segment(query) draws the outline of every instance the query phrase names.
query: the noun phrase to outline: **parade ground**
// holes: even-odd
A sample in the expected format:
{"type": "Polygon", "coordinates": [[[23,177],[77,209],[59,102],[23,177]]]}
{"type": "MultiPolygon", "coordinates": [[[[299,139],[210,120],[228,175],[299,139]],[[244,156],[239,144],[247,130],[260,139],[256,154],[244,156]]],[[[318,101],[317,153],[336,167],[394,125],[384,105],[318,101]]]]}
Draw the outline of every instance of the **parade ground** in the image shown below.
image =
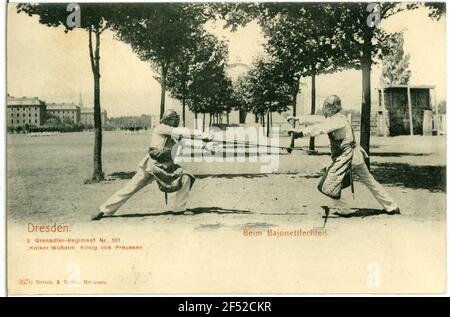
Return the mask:
{"type": "MultiPolygon", "coordinates": [[[[221,293],[242,292],[268,293],[273,292],[296,293],[304,291],[353,292],[439,292],[444,290],[445,249],[446,193],[446,137],[403,136],[399,137],[372,137],[371,142],[371,161],[373,174],[399,204],[402,215],[380,214],[380,207],[366,188],[356,180],[354,200],[346,189],[343,197],[356,211],[344,217],[324,210],[330,201],[318,192],[319,170],[330,161],[327,137],[316,138],[317,155],[309,155],[304,151],[295,151],[291,154],[281,153],[278,172],[270,174],[261,173],[260,163],[183,163],[197,178],[190,197],[187,215],[170,212],[171,194],[168,207],[155,182],[146,187],[133,197],[113,216],[93,223],[90,219],[100,204],[129,180],[148,148],[151,131],[144,134],[124,134],[120,132],[105,132],[103,138],[103,167],[107,180],[101,183],[83,184],[92,171],[93,132],[71,133],[40,137],[29,137],[25,135],[9,135],[7,149],[7,215],[8,233],[14,236],[9,245],[11,263],[21,262],[24,270],[37,270],[38,265],[25,264],[36,260],[48,265],[44,258],[27,253],[23,262],[19,237],[38,236],[27,232],[28,224],[62,224],[71,227],[73,237],[91,237],[94,233],[119,236],[128,243],[144,245],[145,257],[129,254],[126,264],[105,269],[109,285],[84,288],[85,293],[116,291],[125,275],[136,282],[123,291],[162,293],[205,292],[221,293]],[[113,270],[122,270],[121,276],[113,270]]],[[[73,253],[67,257],[49,253],[55,259],[51,263],[57,271],[75,257],[73,253]]],[[[85,269],[95,264],[95,254],[81,257],[85,269]]],[[[123,260],[124,253],[108,254],[111,262],[123,260]]],[[[296,146],[306,148],[309,140],[296,140],[296,146]]],[[[70,289],[52,289],[58,292],[70,293],[70,289]]],[[[289,144],[288,138],[282,138],[280,144],[289,144]]]]}
{"type": "MultiPolygon", "coordinates": [[[[121,188],[133,174],[139,162],[145,154],[149,144],[150,132],[143,134],[124,134],[120,132],[105,132],[103,140],[103,168],[107,181],[96,184],[83,184],[92,172],[93,133],[62,134],[42,137],[28,137],[24,135],[9,135],[7,152],[8,194],[8,221],[34,220],[62,222],[85,222],[112,193],[121,188]]],[[[168,210],[164,201],[164,196],[154,183],[146,187],[121,208],[117,214],[118,218],[103,220],[108,222],[147,221],[185,221],[184,218],[193,218],[193,225],[210,225],[210,220],[226,228],[230,219],[241,219],[243,224],[247,222],[257,223],[301,220],[305,218],[314,218],[322,212],[321,206],[329,203],[316,189],[320,171],[330,160],[327,136],[316,139],[317,155],[309,155],[304,151],[295,151],[291,154],[281,151],[278,171],[271,173],[261,173],[261,162],[244,162],[222,163],[196,162],[181,164],[197,176],[188,207],[195,213],[192,217],[170,217],[166,215],[156,216],[168,210]]],[[[401,207],[402,216],[415,220],[445,220],[445,183],[446,159],[444,137],[402,136],[390,138],[374,136],[371,140],[371,156],[372,170],[376,179],[384,185],[401,207]]],[[[380,208],[364,186],[356,181],[355,201],[348,190],[344,190],[344,199],[354,207],[380,208]]],[[[296,140],[296,146],[307,149],[309,139],[296,140]]],[[[288,138],[282,138],[280,144],[289,144],[288,138]]],[[[383,216],[370,218],[392,218],[383,216]]]]}

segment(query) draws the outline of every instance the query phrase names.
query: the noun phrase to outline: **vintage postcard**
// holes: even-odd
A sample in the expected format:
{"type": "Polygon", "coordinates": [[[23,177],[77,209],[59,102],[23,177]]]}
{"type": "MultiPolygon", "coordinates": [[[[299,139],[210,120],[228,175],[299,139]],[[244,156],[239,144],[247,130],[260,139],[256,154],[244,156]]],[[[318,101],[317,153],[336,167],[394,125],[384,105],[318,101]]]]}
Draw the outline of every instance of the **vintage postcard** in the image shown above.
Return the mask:
{"type": "Polygon", "coordinates": [[[438,294],[446,292],[447,279],[446,264],[446,2],[169,2],[6,3],[6,87],[5,91],[7,268],[7,295],[82,294],[310,294],[353,293],[376,294],[438,294]]]}

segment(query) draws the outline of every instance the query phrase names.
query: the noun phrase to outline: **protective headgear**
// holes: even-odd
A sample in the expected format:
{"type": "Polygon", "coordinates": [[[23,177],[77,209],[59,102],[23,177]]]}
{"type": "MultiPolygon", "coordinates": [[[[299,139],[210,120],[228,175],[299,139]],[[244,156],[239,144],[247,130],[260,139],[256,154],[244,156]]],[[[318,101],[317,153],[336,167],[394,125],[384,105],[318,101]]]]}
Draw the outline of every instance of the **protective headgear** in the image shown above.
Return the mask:
{"type": "Polygon", "coordinates": [[[162,117],[160,121],[161,123],[165,123],[171,119],[179,119],[179,117],[176,111],[172,109],[169,109],[164,112],[162,117]]]}
{"type": "Polygon", "coordinates": [[[336,95],[332,95],[328,97],[327,97],[323,104],[323,108],[322,110],[325,116],[330,116],[337,113],[342,110],[341,99],[336,95]]]}

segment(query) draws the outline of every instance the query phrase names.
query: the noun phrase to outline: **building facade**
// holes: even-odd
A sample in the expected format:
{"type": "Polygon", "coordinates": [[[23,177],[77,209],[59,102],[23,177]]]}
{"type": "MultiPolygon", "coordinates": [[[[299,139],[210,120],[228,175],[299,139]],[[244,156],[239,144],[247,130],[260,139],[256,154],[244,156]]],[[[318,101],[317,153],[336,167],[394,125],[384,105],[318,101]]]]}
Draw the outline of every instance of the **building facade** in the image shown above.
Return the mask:
{"type": "MultiPolygon", "coordinates": [[[[94,110],[95,109],[91,108],[84,107],[80,109],[80,123],[84,125],[87,125],[94,126],[94,110]]],[[[107,123],[107,113],[104,109],[101,113],[101,120],[103,126],[107,123]]]]}
{"type": "Polygon", "coordinates": [[[37,97],[21,97],[17,98],[7,95],[7,117],[6,119],[8,127],[14,127],[23,126],[27,125],[41,127],[45,122],[46,104],[37,97]]]}
{"type": "Polygon", "coordinates": [[[80,108],[76,104],[72,103],[48,103],[47,106],[47,118],[55,117],[59,118],[63,122],[70,122],[76,124],[80,124],[80,108]]]}

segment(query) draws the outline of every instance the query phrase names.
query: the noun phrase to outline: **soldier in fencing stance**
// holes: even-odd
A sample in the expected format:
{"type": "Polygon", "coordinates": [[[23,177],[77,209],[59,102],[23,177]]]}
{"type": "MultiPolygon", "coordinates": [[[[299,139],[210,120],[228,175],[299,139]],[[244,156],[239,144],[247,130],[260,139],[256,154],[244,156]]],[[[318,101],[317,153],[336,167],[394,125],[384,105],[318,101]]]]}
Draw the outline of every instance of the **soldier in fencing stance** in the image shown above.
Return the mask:
{"type": "Polygon", "coordinates": [[[356,174],[371,192],[376,199],[382,206],[385,212],[389,214],[400,214],[400,210],[398,205],[393,200],[380,183],[377,182],[366,166],[365,159],[369,156],[360,146],[356,144],[353,130],[351,125],[345,116],[340,112],[342,109],[340,97],[333,95],[326,99],[323,105],[323,112],[324,116],[313,115],[300,118],[287,117],[288,121],[295,120],[302,124],[306,125],[306,128],[292,129],[288,133],[296,138],[317,136],[323,134],[328,134],[330,142],[332,162],[326,169],[319,183],[318,188],[320,192],[336,201],[341,198],[341,190],[346,187],[352,185],[352,173],[356,174]]]}
{"type": "Polygon", "coordinates": [[[180,119],[177,113],[173,110],[167,110],[163,115],[160,125],[156,126],[153,132],[149,152],[139,164],[136,174],[133,177],[125,186],[114,194],[104,203],[99,207],[99,211],[91,220],[98,220],[105,216],[111,216],[130,198],[141,189],[155,180],[162,192],[169,193],[176,192],[174,203],[174,212],[182,212],[186,211],[186,205],[191,188],[195,180],[194,176],[173,162],[172,153],[173,149],[177,142],[181,140],[184,129],[177,129],[180,119]]]}

